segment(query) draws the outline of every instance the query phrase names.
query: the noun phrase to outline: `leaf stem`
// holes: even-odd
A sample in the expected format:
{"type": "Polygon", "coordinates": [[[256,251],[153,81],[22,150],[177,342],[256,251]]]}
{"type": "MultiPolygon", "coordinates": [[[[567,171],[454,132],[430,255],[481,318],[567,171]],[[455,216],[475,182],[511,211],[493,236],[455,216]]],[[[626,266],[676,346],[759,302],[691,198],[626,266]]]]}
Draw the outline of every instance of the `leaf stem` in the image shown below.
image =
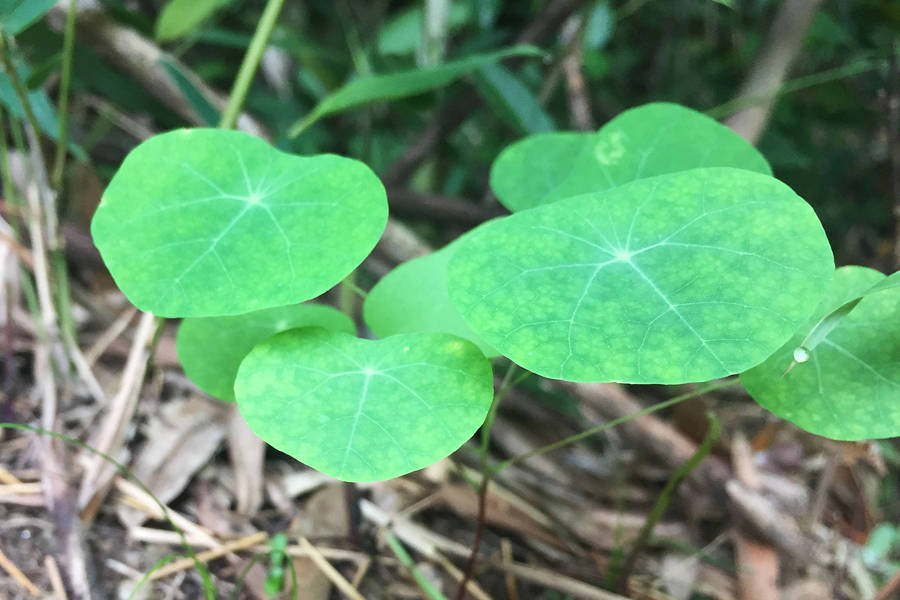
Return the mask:
{"type": "Polygon", "coordinates": [[[732,378],[709,383],[695,390],[647,407],[634,413],[617,418],[602,424],[523,454],[517,456],[495,465],[490,474],[495,475],[508,467],[532,457],[545,454],[630,421],[636,418],[656,412],[684,401],[704,394],[714,390],[730,386],[737,382],[736,378],[732,378]]]}
{"type": "Polygon", "coordinates": [[[259,21],[236,78],[220,121],[220,128],[227,129],[235,128],[239,116],[246,99],[250,86],[255,75],[285,0],[268,0],[263,13],[259,21]]]}
{"type": "MultiPolygon", "coordinates": [[[[488,454],[492,428],[500,402],[507,392],[518,383],[519,379],[513,380],[513,375],[518,366],[511,361],[509,366],[499,387],[494,396],[486,418],[481,430],[481,445],[479,454],[481,473],[481,480],[478,490],[478,509],[475,536],[470,553],[465,566],[464,573],[457,590],[456,600],[465,600],[468,584],[472,577],[485,527],[487,494],[490,481],[493,474],[488,463],[488,454]]],[[[526,377],[531,373],[525,373],[526,377]]]]}
{"type": "Polygon", "coordinates": [[[63,52],[58,104],[59,120],[59,125],[56,152],[51,180],[52,186],[58,195],[61,191],[67,152],[68,116],[68,103],[73,59],[75,30],[77,10],[77,0],[70,0],[66,21],[63,44],[63,52]]]}
{"type": "Polygon", "coordinates": [[[431,600],[448,600],[439,590],[437,590],[418,568],[412,558],[400,542],[392,532],[386,529],[384,532],[385,539],[393,552],[398,559],[410,572],[424,594],[431,600]]]}

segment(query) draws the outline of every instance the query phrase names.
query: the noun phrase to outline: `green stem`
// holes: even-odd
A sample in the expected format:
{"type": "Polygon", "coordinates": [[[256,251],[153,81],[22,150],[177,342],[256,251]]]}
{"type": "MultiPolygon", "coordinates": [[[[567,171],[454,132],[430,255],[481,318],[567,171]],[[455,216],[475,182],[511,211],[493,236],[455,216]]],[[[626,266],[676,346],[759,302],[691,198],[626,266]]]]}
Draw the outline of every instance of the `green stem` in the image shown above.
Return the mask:
{"type": "Polygon", "coordinates": [[[706,115],[717,120],[733,114],[745,108],[769,101],[787,94],[818,85],[850,77],[879,68],[887,64],[888,60],[884,58],[871,58],[810,74],[793,79],[767,92],[752,96],[741,96],[705,111],[706,115]]]}
{"type": "Polygon", "coordinates": [[[487,466],[488,454],[492,428],[500,402],[505,395],[513,386],[512,377],[517,367],[517,364],[511,362],[505,374],[500,386],[494,396],[486,418],[481,430],[482,434],[480,452],[480,461],[484,478],[488,472],[487,466]]]}
{"type": "Polygon", "coordinates": [[[620,571],[619,586],[620,593],[626,593],[628,580],[634,568],[639,554],[647,544],[655,527],[661,519],[672,498],[673,494],[681,483],[700,463],[710,452],[719,438],[720,432],[719,422],[712,413],[708,413],[708,428],[707,433],[703,441],[690,458],[676,470],[658,497],[620,571]]]}
{"type": "Polygon", "coordinates": [[[642,416],[648,415],[679,403],[685,400],[699,396],[714,390],[729,386],[735,383],[736,379],[726,379],[716,382],[709,383],[693,391],[650,406],[634,413],[617,418],[582,432],[544,446],[502,462],[492,468],[491,473],[495,474],[513,465],[535,456],[542,455],[574,443],[642,416]]]}
{"type": "Polygon", "coordinates": [[[412,558],[394,534],[385,529],[384,535],[389,546],[399,560],[410,572],[424,594],[431,600],[447,600],[446,596],[436,589],[418,568],[412,558]]]}
{"type": "Polygon", "coordinates": [[[250,86],[255,75],[285,0],[268,0],[250,43],[233,86],[220,122],[220,128],[227,129],[234,129],[246,99],[250,86]]]}
{"type": "Polygon", "coordinates": [[[52,177],[52,186],[58,195],[61,191],[67,151],[68,117],[68,102],[71,77],[77,8],[77,0],[70,0],[65,29],[63,45],[63,54],[59,94],[59,126],[56,152],[52,177]]]}

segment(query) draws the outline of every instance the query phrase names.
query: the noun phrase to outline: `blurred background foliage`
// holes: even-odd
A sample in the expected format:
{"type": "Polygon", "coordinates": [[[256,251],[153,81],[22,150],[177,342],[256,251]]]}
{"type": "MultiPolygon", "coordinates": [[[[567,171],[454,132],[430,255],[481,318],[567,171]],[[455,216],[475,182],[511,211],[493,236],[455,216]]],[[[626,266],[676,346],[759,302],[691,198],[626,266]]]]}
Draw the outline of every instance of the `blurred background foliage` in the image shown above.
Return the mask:
{"type": "MultiPolygon", "coordinates": [[[[363,159],[383,174],[424,127],[471,88],[484,100],[422,163],[407,186],[415,191],[464,198],[478,204],[490,204],[486,182],[490,162],[506,144],[528,133],[573,128],[559,61],[576,38],[582,45],[583,72],[596,127],[627,107],[655,100],[675,101],[703,111],[731,101],[759,52],[779,3],[775,0],[637,0],[584,2],[564,26],[540,43],[546,57],[521,60],[517,69],[493,64],[437,90],[389,102],[378,102],[320,120],[294,140],[286,135],[291,124],[308,113],[326,94],[355,79],[423,67],[513,45],[518,34],[535,20],[548,3],[536,0],[453,0],[444,31],[429,39],[423,3],[382,0],[310,0],[286,4],[264,63],[264,75],[255,82],[246,108],[270,130],[278,146],[297,153],[333,152],[363,159]]],[[[786,89],[759,144],[780,177],[813,204],[826,226],[841,263],[854,262],[890,269],[892,227],[887,111],[889,60],[900,30],[900,3],[877,0],[828,0],[818,9],[787,81],[797,81],[803,89],[786,89]],[[805,78],[823,73],[822,82],[805,78]]],[[[228,90],[264,3],[254,0],[101,1],[110,16],[160,43],[212,87],[228,90]]],[[[134,142],[110,123],[111,111],[138,116],[153,132],[186,125],[184,121],[82,42],[76,41],[73,92],[100,100],[73,114],[74,138],[107,177],[134,142]]],[[[18,51],[34,94],[39,119],[52,134],[56,117],[44,93],[60,62],[62,36],[40,21],[18,36],[18,51]]],[[[170,72],[210,126],[217,122],[217,112],[174,67],[170,72]]],[[[0,80],[0,100],[15,104],[8,81],[0,80]]],[[[460,231],[426,229],[441,242],[460,231]]]]}

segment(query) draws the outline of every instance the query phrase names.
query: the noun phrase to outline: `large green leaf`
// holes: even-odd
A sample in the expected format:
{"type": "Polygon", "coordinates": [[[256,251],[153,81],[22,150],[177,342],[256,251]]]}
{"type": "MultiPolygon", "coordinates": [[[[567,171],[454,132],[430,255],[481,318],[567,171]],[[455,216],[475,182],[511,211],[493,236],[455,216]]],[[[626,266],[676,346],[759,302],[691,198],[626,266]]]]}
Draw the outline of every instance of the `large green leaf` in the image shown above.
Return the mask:
{"type": "Polygon", "coordinates": [[[289,138],[297,136],[320,118],[346,110],[375,102],[396,99],[415,95],[447,86],[455,80],[479,68],[512,56],[541,56],[541,51],[532,46],[521,45],[490,53],[477,55],[435,66],[416,69],[384,75],[368,77],[352,81],[325,98],[308,114],[292,126],[288,133],[289,138]]]}
{"type": "Polygon", "coordinates": [[[741,382],[758,403],[783,418],[810,432],[834,439],[855,440],[900,436],[900,287],[893,285],[867,295],[809,352],[808,359],[784,373],[809,327],[830,312],[888,279],[881,273],[867,268],[854,266],[838,268],[825,296],[810,319],[798,333],[762,364],[742,374],[741,382]]]}
{"type": "Polygon", "coordinates": [[[452,257],[447,275],[450,298],[472,329],[496,349],[525,368],[543,376],[578,381],[616,381],[640,383],[673,383],[703,381],[743,371],[763,361],[803,323],[818,301],[833,271],[833,257],[821,226],[810,206],[779,181],[750,171],[708,167],[640,180],[603,192],[570,198],[491,222],[464,238],[452,257]]]}
{"type": "Polygon", "coordinates": [[[333,155],[298,157],[279,152],[261,140],[240,132],[209,129],[180,130],[158,135],[139,145],[128,155],[107,189],[92,221],[92,234],[106,264],[121,290],[139,308],[165,317],[220,316],[297,303],[320,295],[352,271],[374,247],[387,221],[387,204],[384,188],[368,167],[357,161],[333,155]]]}
{"type": "Polygon", "coordinates": [[[497,356],[497,352],[477,336],[465,322],[450,300],[447,289],[447,266],[458,240],[441,249],[425,256],[414,259],[400,265],[385,276],[370,290],[363,307],[364,319],[375,335],[382,338],[401,333],[426,333],[431,332],[450,333],[469,340],[479,346],[487,357],[497,356]]]}
{"type": "Polygon", "coordinates": [[[501,203],[514,212],[552,202],[566,197],[609,189],[638,179],[700,167],[735,167],[771,175],[770,166],[757,150],[726,127],[698,112],[675,104],[651,103],[625,111],[606,124],[596,133],[554,133],[534,135],[509,146],[496,159],[492,167],[490,179],[491,186],[501,203]]]}
{"type": "Polygon", "coordinates": [[[0,30],[6,35],[16,35],[32,24],[51,8],[57,0],[0,0],[0,30]]]}
{"type": "Polygon", "coordinates": [[[452,453],[471,437],[484,420],[491,402],[493,389],[490,363],[472,343],[447,334],[400,334],[380,341],[362,340],[348,335],[311,327],[278,334],[255,347],[240,366],[235,386],[238,405],[250,428],[272,446],[325,473],[346,481],[366,481],[387,479],[420,469],[452,453]]]}
{"type": "Polygon", "coordinates": [[[272,308],[234,316],[195,318],[184,319],[179,326],[176,342],[178,355],[187,376],[200,388],[211,395],[225,401],[234,401],[233,385],[240,363],[254,346],[274,334],[290,329],[302,327],[316,327],[355,334],[355,326],[348,316],[332,307],[319,304],[299,304],[272,308]]]}
{"type": "Polygon", "coordinates": [[[155,26],[155,33],[157,40],[164,42],[177,39],[191,32],[214,14],[216,10],[232,2],[234,0],[169,0],[160,13],[155,26]]]}

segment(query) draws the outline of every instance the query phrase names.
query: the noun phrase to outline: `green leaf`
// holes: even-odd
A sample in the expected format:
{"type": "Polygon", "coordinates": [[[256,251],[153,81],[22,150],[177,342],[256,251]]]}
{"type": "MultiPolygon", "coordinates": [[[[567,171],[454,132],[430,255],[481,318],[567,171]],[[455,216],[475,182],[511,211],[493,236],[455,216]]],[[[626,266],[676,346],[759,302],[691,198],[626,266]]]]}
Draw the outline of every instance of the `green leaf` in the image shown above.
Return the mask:
{"type": "Polygon", "coordinates": [[[270,445],[322,472],[346,481],[366,481],[390,479],[427,466],[457,450],[482,425],[492,400],[493,382],[490,364],[474,344],[447,334],[404,334],[373,342],[313,327],[277,334],[254,348],[240,366],[235,386],[238,405],[250,428],[270,445]]]}
{"type": "Polygon", "coordinates": [[[177,351],[186,375],[200,388],[211,395],[225,401],[234,401],[233,385],[240,363],[253,347],[272,335],[289,329],[303,327],[315,327],[355,334],[355,326],[348,316],[334,308],[319,304],[300,304],[273,308],[233,316],[183,319],[179,327],[177,337],[177,351]]]}
{"type": "Polygon", "coordinates": [[[782,376],[805,332],[822,317],[887,279],[882,273],[863,267],[852,266],[838,269],[824,297],[809,321],[786,343],[761,365],[741,375],[741,382],[759,404],[781,417],[812,433],[839,440],[856,440],[900,436],[900,287],[894,286],[865,296],[809,354],[808,360],[795,366],[782,376]]]}
{"type": "Polygon", "coordinates": [[[520,45],[495,52],[468,57],[464,59],[435,66],[353,80],[325,98],[306,116],[293,125],[288,132],[288,137],[296,137],[315,122],[326,116],[375,102],[396,99],[420,94],[446,86],[461,77],[484,66],[512,56],[542,56],[541,51],[533,46],[520,45]]]}
{"type": "Polygon", "coordinates": [[[596,133],[554,133],[531,136],[507,147],[496,159],[491,169],[490,184],[501,203],[513,212],[552,202],[566,197],[609,189],[638,179],[700,167],[735,167],[771,175],[770,166],[757,150],[726,127],[700,113],[678,105],[666,103],[651,103],[625,111],[606,124],[596,133]]]}
{"type": "Polygon", "coordinates": [[[0,5],[0,30],[6,35],[16,35],[27,28],[37,20],[55,4],[57,0],[1,0],[0,5]]]}
{"type": "Polygon", "coordinates": [[[500,65],[488,65],[479,70],[476,76],[479,90],[493,109],[517,131],[528,134],[552,131],[556,129],[556,125],[532,93],[516,75],[500,65]]]}
{"type": "Polygon", "coordinates": [[[234,0],[169,0],[159,15],[156,23],[155,34],[157,40],[163,42],[171,41],[180,38],[194,30],[215,13],[220,8],[232,2],[234,0]]]}
{"type": "Polygon", "coordinates": [[[438,251],[403,263],[385,276],[370,290],[363,307],[364,320],[376,336],[383,338],[400,333],[449,333],[473,342],[489,357],[497,356],[497,352],[477,336],[465,322],[450,300],[447,289],[447,266],[459,241],[455,241],[438,251]]]}
{"type": "Polygon", "coordinates": [[[200,117],[205,125],[214,126],[220,121],[220,112],[204,94],[197,84],[197,76],[192,73],[187,73],[175,60],[163,55],[156,61],[176,85],[192,110],[200,117]]]}
{"type": "Polygon", "coordinates": [[[386,194],[380,182],[367,166],[357,161],[333,155],[299,157],[280,152],[259,139],[240,132],[210,129],[184,129],[157,135],[133,149],[107,188],[91,223],[94,241],[119,288],[139,308],[166,317],[193,317],[230,315],[301,302],[322,294],[352,271],[371,251],[383,231],[387,216],[386,194]]]}
{"type": "Polygon", "coordinates": [[[832,254],[822,228],[811,207],[777,179],[733,168],[706,168],[643,179],[603,192],[574,197],[490,222],[463,239],[450,262],[447,279],[451,300],[475,332],[517,364],[542,376],[577,381],[616,381],[638,383],[675,383],[705,381],[745,370],[763,361],[803,323],[819,299],[833,271],[832,254]]]}
{"type": "MultiPolygon", "coordinates": [[[[423,11],[421,6],[412,6],[396,15],[379,28],[377,34],[378,39],[377,44],[378,52],[383,55],[395,55],[412,54],[419,47],[422,34],[423,11]]],[[[471,19],[472,13],[472,5],[469,0],[457,0],[451,4],[448,24],[450,33],[457,31],[471,19]]]]}

